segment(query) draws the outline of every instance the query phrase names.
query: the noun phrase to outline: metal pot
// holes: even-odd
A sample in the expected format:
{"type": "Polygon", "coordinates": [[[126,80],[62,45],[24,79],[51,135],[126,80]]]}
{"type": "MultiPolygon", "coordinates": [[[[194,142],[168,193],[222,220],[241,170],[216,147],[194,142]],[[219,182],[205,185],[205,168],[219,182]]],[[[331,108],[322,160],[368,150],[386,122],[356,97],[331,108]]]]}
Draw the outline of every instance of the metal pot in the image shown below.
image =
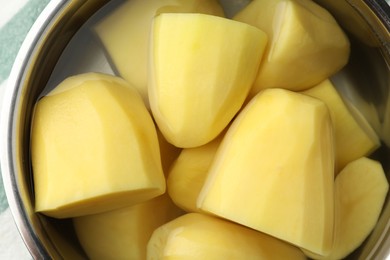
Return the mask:
{"type": "MultiPolygon", "coordinates": [[[[36,259],[85,259],[86,255],[78,243],[70,220],[58,220],[34,213],[34,197],[29,149],[31,120],[33,115],[34,105],[40,95],[54,86],[67,76],[78,73],[90,71],[112,72],[104,61],[104,55],[91,40],[91,32],[87,29],[109,10],[117,5],[119,1],[101,0],[97,1],[77,0],[52,0],[40,16],[29,33],[18,54],[9,79],[2,111],[1,134],[1,169],[9,205],[20,233],[32,256],[36,259]]],[[[328,9],[345,29],[351,39],[352,49],[350,62],[342,71],[333,77],[344,97],[357,107],[379,133],[384,141],[381,148],[373,156],[381,161],[389,179],[390,177],[390,6],[383,0],[315,0],[321,5],[328,9]]],[[[390,255],[390,199],[387,199],[378,223],[369,238],[349,257],[355,259],[384,259],[390,255]]],[[[224,5],[230,1],[221,1],[224,5]]]]}

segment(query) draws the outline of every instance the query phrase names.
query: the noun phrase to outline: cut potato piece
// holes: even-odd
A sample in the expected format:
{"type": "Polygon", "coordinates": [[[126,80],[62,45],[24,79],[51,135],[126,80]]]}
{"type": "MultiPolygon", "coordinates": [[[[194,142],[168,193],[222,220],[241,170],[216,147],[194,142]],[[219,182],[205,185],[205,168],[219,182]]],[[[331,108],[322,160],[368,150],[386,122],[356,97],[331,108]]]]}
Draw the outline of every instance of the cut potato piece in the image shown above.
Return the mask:
{"type": "Polygon", "coordinates": [[[321,100],[325,102],[330,110],[335,135],[335,152],[336,176],[340,170],[350,162],[364,156],[368,155],[380,146],[380,141],[375,132],[363,117],[357,119],[350,111],[333,85],[329,80],[326,80],[316,86],[305,91],[303,93],[321,100]]]}
{"type": "Polygon", "coordinates": [[[95,30],[99,38],[103,44],[112,62],[122,77],[136,87],[147,105],[149,104],[147,90],[147,70],[150,29],[153,17],[161,13],[205,13],[220,16],[224,16],[223,10],[217,0],[133,0],[131,1],[126,1],[96,25],[95,30]]]}
{"type": "Polygon", "coordinates": [[[47,95],[38,101],[33,119],[31,151],[34,178],[36,205],[36,211],[52,217],[65,218],[97,213],[135,204],[153,198],[165,192],[165,181],[162,169],[156,131],[153,121],[137,91],[123,80],[117,77],[100,74],[89,73],[68,78],[47,95]]]}
{"type": "Polygon", "coordinates": [[[153,234],[148,244],[147,251],[147,259],[151,260],[158,259],[209,259],[211,260],[228,259],[305,259],[304,254],[297,248],[289,244],[275,238],[240,225],[217,218],[197,213],[189,213],[174,220],[158,228],[153,234]]]}
{"type": "Polygon", "coordinates": [[[73,221],[77,236],[83,248],[90,259],[146,259],[146,250],[147,244],[154,230],[160,226],[184,213],[175,206],[167,194],[158,197],[142,203],[133,206],[98,214],[74,218],[73,221]]]}
{"type": "Polygon", "coordinates": [[[244,109],[235,120],[227,132],[218,150],[205,183],[198,198],[197,205],[200,209],[236,222],[271,235],[319,254],[326,254],[332,248],[334,207],[333,191],[334,179],[334,157],[331,119],[326,105],[320,100],[302,94],[280,89],[268,89],[259,93],[244,109]]]}
{"type": "Polygon", "coordinates": [[[210,167],[213,161],[214,157],[223,137],[223,133],[211,142],[199,147],[193,148],[187,148],[183,149],[176,161],[173,164],[167,180],[167,191],[176,205],[188,212],[200,212],[197,207],[196,202],[199,194],[202,188],[210,167]]]}
{"type": "Polygon", "coordinates": [[[342,259],[360,246],[376,225],[378,219],[382,209],[388,190],[388,183],[384,172],[380,163],[365,157],[363,157],[350,163],[340,172],[335,181],[335,224],[334,245],[330,255],[323,257],[305,252],[310,257],[316,259],[342,259]]]}
{"type": "Polygon", "coordinates": [[[276,87],[298,91],[306,89],[319,83],[342,68],[347,63],[349,56],[349,40],[330,13],[310,0],[254,0],[234,17],[235,20],[244,22],[256,26],[267,33],[269,41],[255,84],[251,91],[250,97],[254,96],[260,89],[276,87]]]}
{"type": "Polygon", "coordinates": [[[159,128],[169,142],[178,147],[186,148],[200,146],[214,139],[227,125],[241,107],[255,78],[266,43],[266,35],[255,27],[242,23],[224,18],[202,14],[160,14],[154,21],[152,32],[153,37],[151,51],[149,98],[152,112],[159,128]]]}

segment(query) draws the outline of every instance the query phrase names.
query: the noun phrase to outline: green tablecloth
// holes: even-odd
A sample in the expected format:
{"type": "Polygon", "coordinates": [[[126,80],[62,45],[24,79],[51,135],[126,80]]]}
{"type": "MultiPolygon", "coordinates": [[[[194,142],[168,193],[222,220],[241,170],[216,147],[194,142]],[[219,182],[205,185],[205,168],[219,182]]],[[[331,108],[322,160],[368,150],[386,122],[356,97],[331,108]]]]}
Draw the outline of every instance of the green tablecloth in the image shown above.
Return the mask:
{"type": "MultiPolygon", "coordinates": [[[[27,33],[38,16],[50,0],[0,0],[0,88],[0,100],[2,104],[4,91],[11,68],[18,51],[27,33]]],[[[22,240],[20,237],[12,218],[4,191],[2,179],[0,177],[0,259],[32,259],[22,240]]]]}

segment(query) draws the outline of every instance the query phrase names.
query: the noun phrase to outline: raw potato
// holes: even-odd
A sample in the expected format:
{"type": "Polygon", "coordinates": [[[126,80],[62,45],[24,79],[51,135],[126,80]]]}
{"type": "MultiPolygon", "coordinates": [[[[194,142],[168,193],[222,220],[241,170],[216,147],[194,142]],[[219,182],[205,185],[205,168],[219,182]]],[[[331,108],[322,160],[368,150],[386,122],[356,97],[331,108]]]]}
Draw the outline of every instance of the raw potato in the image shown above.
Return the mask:
{"type": "Polygon", "coordinates": [[[163,224],[183,214],[173,203],[167,194],[165,194],[143,203],[103,213],[75,218],[73,220],[76,233],[83,248],[90,259],[146,259],[146,250],[147,244],[154,230],[163,224]]]}
{"type": "Polygon", "coordinates": [[[32,161],[34,177],[36,210],[52,217],[65,218],[97,213],[132,205],[153,198],[165,192],[165,180],[162,169],[159,148],[156,131],[153,121],[137,91],[123,80],[117,77],[100,74],[89,73],[68,78],[37,103],[32,125],[32,161]]]}
{"type": "Polygon", "coordinates": [[[305,259],[305,257],[299,249],[289,244],[257,231],[217,218],[197,213],[189,213],[174,220],[158,228],[153,234],[148,244],[147,255],[147,260],[168,259],[206,259],[210,260],[229,259],[255,259],[259,260],[278,259],[305,259]]]}
{"type": "MultiPolygon", "coordinates": [[[[73,222],[78,239],[84,250],[90,259],[114,259],[146,259],[146,247],[151,235],[156,228],[185,213],[175,205],[168,194],[166,193],[162,195],[147,201],[128,207],[101,213],[73,218],[73,222]]],[[[170,166],[180,153],[180,150],[167,142],[162,135],[160,131],[157,131],[158,141],[159,141],[162,166],[166,177],[169,170],[170,166]]]]}
{"type": "Polygon", "coordinates": [[[380,163],[374,160],[364,157],[350,163],[340,172],[335,181],[335,224],[334,245],[330,255],[323,257],[314,255],[307,252],[308,256],[317,259],[342,259],[349,254],[359,246],[360,246],[376,225],[378,219],[385,201],[389,186],[384,172],[380,163]]]}
{"type": "Polygon", "coordinates": [[[320,100],[301,94],[281,89],[268,89],[259,93],[238,116],[228,130],[218,150],[196,205],[202,210],[244,225],[276,237],[298,246],[319,254],[326,254],[331,250],[333,234],[334,201],[333,197],[334,173],[334,155],[331,119],[326,105],[320,100]]]}
{"type": "Polygon", "coordinates": [[[159,128],[169,142],[179,147],[186,148],[200,146],[214,139],[227,125],[241,107],[255,78],[266,43],[266,35],[258,29],[249,25],[224,18],[202,14],[160,14],[154,21],[152,36],[150,74],[149,99],[152,112],[159,128]]]}
{"type": "Polygon", "coordinates": [[[315,86],[303,92],[303,93],[321,100],[325,102],[329,109],[334,129],[335,143],[335,153],[336,157],[335,161],[336,165],[336,169],[335,174],[337,175],[339,171],[345,167],[348,163],[362,157],[370,154],[380,146],[380,141],[377,135],[366,120],[362,117],[360,117],[360,123],[352,114],[333,85],[328,79],[315,86]]]}
{"type": "Polygon", "coordinates": [[[126,1],[96,25],[95,30],[99,38],[103,44],[112,62],[122,77],[137,88],[141,95],[148,108],[149,106],[147,87],[147,68],[149,48],[149,41],[150,29],[153,17],[161,13],[202,13],[220,16],[224,16],[223,9],[216,0],[133,0],[126,1]]]}
{"type": "Polygon", "coordinates": [[[254,0],[234,17],[235,20],[244,22],[256,26],[267,33],[269,41],[256,81],[249,96],[252,97],[262,89],[276,87],[284,88],[297,91],[306,89],[319,83],[342,68],[347,63],[349,56],[349,41],[347,37],[329,12],[310,0],[254,0]]]}
{"type": "Polygon", "coordinates": [[[183,149],[176,161],[173,164],[167,180],[167,190],[174,203],[188,212],[200,212],[196,205],[198,196],[202,188],[215,155],[223,137],[223,133],[211,142],[199,147],[183,149]]]}

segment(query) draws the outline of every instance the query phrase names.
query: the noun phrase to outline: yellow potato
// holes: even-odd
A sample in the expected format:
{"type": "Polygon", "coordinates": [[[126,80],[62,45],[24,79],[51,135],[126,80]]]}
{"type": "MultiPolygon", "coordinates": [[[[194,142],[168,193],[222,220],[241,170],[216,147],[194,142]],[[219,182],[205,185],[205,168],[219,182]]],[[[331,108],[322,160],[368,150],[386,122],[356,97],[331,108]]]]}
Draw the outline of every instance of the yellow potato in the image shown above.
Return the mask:
{"type": "Polygon", "coordinates": [[[255,78],[266,43],[266,35],[258,29],[249,25],[224,18],[202,14],[161,14],[155,18],[152,31],[149,84],[148,92],[151,109],[155,120],[160,130],[168,141],[178,147],[186,148],[200,146],[214,139],[227,125],[241,107],[255,78]]]}
{"type": "Polygon", "coordinates": [[[223,137],[223,132],[221,135],[212,141],[202,146],[193,148],[187,148],[183,149],[170,170],[167,180],[167,190],[174,203],[188,212],[200,212],[196,205],[198,196],[202,188],[215,155],[223,137]]]}
{"type": "Polygon", "coordinates": [[[311,0],[255,0],[235,15],[233,19],[247,23],[257,27],[266,32],[269,38],[269,43],[256,80],[250,94],[250,98],[262,89],[276,87],[299,91],[306,89],[319,83],[342,68],[347,63],[349,56],[349,40],[335,20],[329,12],[311,0]]]}
{"type": "Polygon", "coordinates": [[[223,10],[217,0],[133,0],[126,1],[96,25],[95,30],[115,68],[123,78],[136,87],[148,108],[149,104],[147,90],[147,71],[150,29],[153,17],[161,13],[202,13],[220,16],[224,16],[223,10]]]}
{"type": "Polygon", "coordinates": [[[52,217],[65,218],[97,213],[135,204],[153,198],[165,192],[165,180],[162,169],[156,130],[151,117],[137,91],[123,80],[117,77],[100,74],[89,73],[68,78],[37,103],[33,120],[31,139],[31,149],[35,191],[35,210],[52,217]]]}
{"type": "Polygon", "coordinates": [[[167,194],[158,197],[136,205],[102,213],[74,218],[73,221],[76,233],[83,248],[90,259],[102,259],[106,260],[113,259],[146,259],[146,250],[147,244],[154,230],[169,221],[184,213],[175,206],[167,194]]]}
{"type": "Polygon", "coordinates": [[[259,93],[238,116],[228,130],[218,150],[196,205],[202,210],[244,225],[276,237],[298,246],[319,254],[326,254],[331,250],[333,238],[334,201],[333,197],[334,163],[334,152],[331,119],[326,105],[320,100],[301,94],[281,89],[268,89],[259,93]]]}
{"type": "Polygon", "coordinates": [[[335,180],[335,223],[334,244],[330,254],[324,257],[305,252],[310,257],[316,259],[343,259],[359,246],[360,246],[374,228],[381,212],[389,187],[386,176],[380,163],[374,160],[363,157],[349,163],[340,173],[335,180]]]}
{"type": "Polygon", "coordinates": [[[380,146],[380,140],[375,132],[364,117],[356,118],[354,117],[333,85],[330,80],[325,80],[319,84],[301,93],[303,93],[321,100],[325,102],[329,109],[333,125],[335,137],[335,157],[336,169],[335,174],[337,175],[339,171],[345,167],[348,163],[361,157],[369,155],[380,146]]]}
{"type": "Polygon", "coordinates": [[[210,216],[197,213],[190,213],[177,218],[158,228],[153,234],[148,244],[147,251],[147,260],[164,259],[206,259],[210,260],[231,259],[256,259],[260,260],[277,259],[305,259],[304,254],[297,248],[287,243],[267,235],[234,223],[210,216]]]}

